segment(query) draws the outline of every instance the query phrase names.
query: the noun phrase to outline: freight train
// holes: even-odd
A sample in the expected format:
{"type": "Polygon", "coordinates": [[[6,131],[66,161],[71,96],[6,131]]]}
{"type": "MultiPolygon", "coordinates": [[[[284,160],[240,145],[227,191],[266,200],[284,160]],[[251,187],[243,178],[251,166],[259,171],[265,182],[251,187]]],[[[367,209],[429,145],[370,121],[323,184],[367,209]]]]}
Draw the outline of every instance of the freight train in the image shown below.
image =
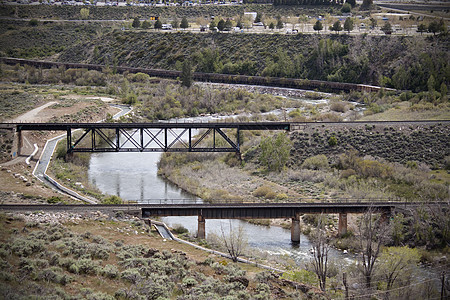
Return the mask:
{"type": "MultiPolygon", "coordinates": [[[[238,75],[211,73],[193,72],[192,77],[194,81],[211,82],[217,83],[236,84],[257,85],[279,87],[301,89],[314,90],[330,92],[338,92],[342,91],[347,92],[353,91],[370,92],[377,92],[381,89],[388,91],[397,91],[393,89],[376,86],[361,84],[348,83],[314,80],[288,78],[270,77],[256,76],[238,75]]],[[[13,64],[30,65],[41,68],[63,67],[67,69],[74,68],[84,68],[84,69],[101,71],[105,69],[106,65],[94,64],[56,62],[0,57],[0,61],[6,64],[13,64]]],[[[176,79],[181,76],[181,71],[157,69],[139,68],[118,66],[114,69],[120,73],[126,72],[133,73],[141,72],[153,77],[176,79]]]]}

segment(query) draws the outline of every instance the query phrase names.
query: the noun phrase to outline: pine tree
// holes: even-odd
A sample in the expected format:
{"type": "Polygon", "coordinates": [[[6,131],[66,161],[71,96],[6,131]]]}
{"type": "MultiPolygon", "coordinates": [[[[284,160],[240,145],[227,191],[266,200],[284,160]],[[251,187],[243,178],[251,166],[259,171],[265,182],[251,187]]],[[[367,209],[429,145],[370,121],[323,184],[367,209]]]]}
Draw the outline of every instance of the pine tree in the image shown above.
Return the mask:
{"type": "Polygon", "coordinates": [[[354,23],[352,18],[347,18],[344,23],[344,30],[346,30],[349,34],[351,30],[352,31],[354,27],[354,23]]]}
{"type": "Polygon", "coordinates": [[[323,26],[321,22],[319,21],[321,20],[317,20],[314,26],[313,27],[314,30],[319,32],[320,31],[323,29],[323,26]]]}
{"type": "Polygon", "coordinates": [[[182,85],[188,87],[186,88],[190,88],[192,84],[192,70],[191,63],[189,58],[188,58],[184,60],[183,65],[181,76],[182,85]]]}
{"type": "Polygon", "coordinates": [[[132,26],[134,28],[139,28],[140,26],[140,21],[138,17],[136,17],[133,19],[132,26]]]}
{"type": "Polygon", "coordinates": [[[222,19],[218,22],[217,27],[219,31],[223,31],[225,27],[225,21],[222,19]]]}
{"type": "Polygon", "coordinates": [[[157,20],[156,21],[154,25],[154,28],[157,29],[161,29],[162,27],[162,23],[159,19],[157,20]]]}
{"type": "Polygon", "coordinates": [[[189,27],[189,25],[188,21],[186,17],[183,17],[181,22],[180,24],[180,28],[185,29],[189,27]]]}

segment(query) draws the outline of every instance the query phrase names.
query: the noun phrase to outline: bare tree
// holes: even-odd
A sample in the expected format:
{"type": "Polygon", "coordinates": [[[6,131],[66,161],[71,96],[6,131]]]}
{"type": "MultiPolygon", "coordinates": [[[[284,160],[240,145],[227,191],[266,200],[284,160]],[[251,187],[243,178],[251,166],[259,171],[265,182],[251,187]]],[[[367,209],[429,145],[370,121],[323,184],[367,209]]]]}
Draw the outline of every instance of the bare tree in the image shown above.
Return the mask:
{"type": "Polygon", "coordinates": [[[382,217],[377,217],[372,207],[362,216],[359,226],[359,242],[362,253],[362,272],[365,278],[366,287],[371,288],[372,275],[374,271],[377,260],[380,254],[380,250],[382,245],[387,242],[389,236],[387,222],[389,222],[382,217]]]}
{"type": "Polygon", "coordinates": [[[223,245],[227,251],[233,261],[233,262],[237,262],[239,256],[243,254],[245,250],[247,245],[247,241],[244,230],[243,226],[241,224],[236,230],[232,225],[230,220],[229,227],[229,233],[226,235],[221,225],[221,233],[223,245]]]}
{"type": "Polygon", "coordinates": [[[330,247],[328,243],[328,238],[325,231],[324,226],[324,217],[325,216],[321,215],[318,220],[318,224],[317,229],[311,236],[312,247],[313,253],[313,258],[311,259],[311,263],[317,276],[319,280],[321,290],[325,292],[326,286],[326,281],[328,270],[328,253],[330,247]]]}

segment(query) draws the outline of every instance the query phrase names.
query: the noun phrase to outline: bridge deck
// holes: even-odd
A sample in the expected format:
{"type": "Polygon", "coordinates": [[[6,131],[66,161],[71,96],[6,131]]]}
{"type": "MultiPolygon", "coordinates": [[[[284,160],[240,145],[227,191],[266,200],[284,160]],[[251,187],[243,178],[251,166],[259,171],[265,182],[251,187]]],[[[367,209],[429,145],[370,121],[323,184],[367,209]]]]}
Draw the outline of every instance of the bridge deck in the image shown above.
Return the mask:
{"type": "Polygon", "coordinates": [[[152,129],[186,129],[190,128],[197,129],[203,129],[220,128],[224,129],[229,128],[238,128],[241,130],[290,130],[290,122],[223,122],[212,123],[194,122],[155,122],[153,123],[0,123],[0,129],[2,126],[7,127],[16,126],[18,130],[38,130],[49,131],[56,130],[65,131],[68,129],[85,129],[89,128],[102,129],[135,129],[139,128],[152,129]]]}
{"type": "MultiPolygon", "coordinates": [[[[119,210],[142,210],[142,217],[171,216],[202,216],[206,219],[259,218],[290,218],[297,214],[314,213],[362,213],[371,208],[377,211],[384,212],[389,212],[398,208],[409,208],[423,205],[424,203],[414,202],[347,202],[345,203],[244,203],[222,204],[136,204],[110,205],[90,205],[86,204],[74,205],[7,205],[0,205],[0,210],[7,211],[86,211],[108,210],[110,211],[119,210]]],[[[448,202],[432,202],[424,205],[446,205],[448,206],[448,202]]]]}

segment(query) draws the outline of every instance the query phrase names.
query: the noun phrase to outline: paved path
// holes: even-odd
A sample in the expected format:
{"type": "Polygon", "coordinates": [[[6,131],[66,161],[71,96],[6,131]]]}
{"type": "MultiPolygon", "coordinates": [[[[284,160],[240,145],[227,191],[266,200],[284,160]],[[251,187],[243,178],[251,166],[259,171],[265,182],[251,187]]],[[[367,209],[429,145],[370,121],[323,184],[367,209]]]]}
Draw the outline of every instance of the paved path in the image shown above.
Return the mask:
{"type": "MultiPolygon", "coordinates": [[[[55,149],[58,142],[62,139],[66,137],[66,133],[62,135],[48,140],[44,148],[40,158],[32,174],[36,177],[46,185],[61,191],[59,187],[55,186],[55,184],[46,177],[46,172],[55,149]]],[[[121,109],[121,111],[115,115],[114,115],[113,119],[117,119],[131,112],[131,108],[121,105],[110,105],[121,109]]]]}

